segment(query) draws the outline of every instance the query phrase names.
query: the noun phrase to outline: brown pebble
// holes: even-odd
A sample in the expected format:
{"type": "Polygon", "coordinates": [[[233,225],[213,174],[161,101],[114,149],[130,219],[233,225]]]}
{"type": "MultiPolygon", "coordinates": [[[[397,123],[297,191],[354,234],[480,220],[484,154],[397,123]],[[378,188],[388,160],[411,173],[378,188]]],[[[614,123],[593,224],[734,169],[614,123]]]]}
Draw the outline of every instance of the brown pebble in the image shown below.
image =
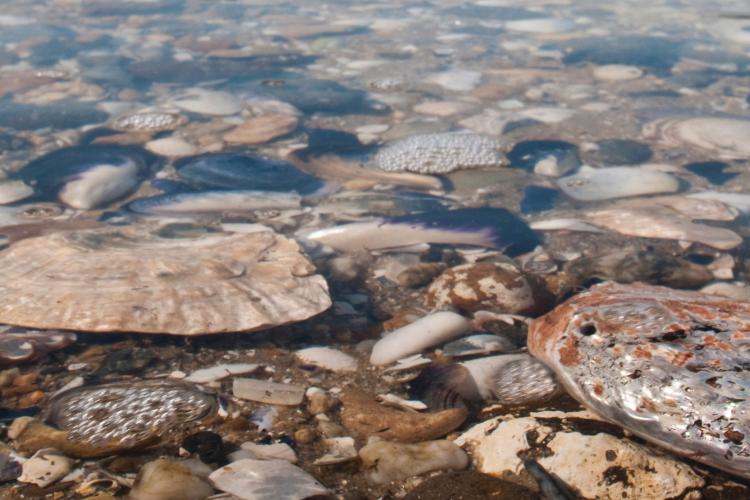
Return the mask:
{"type": "Polygon", "coordinates": [[[538,500],[542,498],[536,493],[523,486],[485,474],[474,471],[461,471],[444,473],[427,479],[421,483],[404,497],[404,500],[429,500],[446,499],[479,500],[491,499],[538,500]]]}
{"type": "Polygon", "coordinates": [[[38,405],[45,398],[45,393],[40,390],[36,390],[20,396],[17,402],[18,408],[29,408],[38,405]]]}
{"type": "Polygon", "coordinates": [[[17,387],[23,387],[30,386],[35,383],[38,377],[38,372],[31,372],[19,375],[13,380],[13,385],[17,387]]]}
{"type": "Polygon", "coordinates": [[[361,437],[377,436],[383,439],[405,443],[413,443],[441,438],[461,425],[467,417],[467,411],[462,408],[454,408],[432,413],[409,412],[404,410],[388,407],[378,404],[374,397],[363,391],[355,388],[348,388],[340,395],[343,406],[341,417],[342,423],[349,432],[361,437]]]}
{"type": "Polygon", "coordinates": [[[277,114],[254,117],[248,120],[223,136],[223,138],[226,142],[236,144],[262,144],[287,134],[297,128],[299,121],[297,117],[291,115],[277,114]]]}
{"type": "Polygon", "coordinates": [[[308,444],[313,442],[317,438],[317,434],[315,430],[311,428],[305,427],[294,432],[294,440],[301,444],[308,444]]]}

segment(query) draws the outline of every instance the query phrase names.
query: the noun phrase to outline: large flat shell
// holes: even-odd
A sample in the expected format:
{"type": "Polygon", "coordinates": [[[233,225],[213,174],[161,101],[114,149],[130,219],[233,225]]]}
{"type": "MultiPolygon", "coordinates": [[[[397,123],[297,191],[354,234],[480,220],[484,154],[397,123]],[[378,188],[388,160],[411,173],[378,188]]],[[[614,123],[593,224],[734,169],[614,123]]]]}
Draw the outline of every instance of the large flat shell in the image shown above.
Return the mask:
{"type": "Polygon", "coordinates": [[[154,235],[143,226],[126,228],[110,228],[57,233],[21,241],[0,253],[0,323],[44,329],[63,329],[97,332],[131,332],[191,335],[239,331],[252,331],[306,319],[327,309],[331,304],[324,278],[315,274],[315,268],[301,253],[297,243],[275,233],[231,234],[218,233],[197,238],[164,238],[154,235]]]}
{"type": "Polygon", "coordinates": [[[532,322],[529,330],[528,345],[530,352],[553,369],[570,394],[601,416],[621,425],[638,435],[680,454],[746,478],[750,478],[750,382],[748,378],[750,363],[750,303],[727,298],[640,284],[626,285],[607,283],[574,297],[545,316],[532,322]]]}

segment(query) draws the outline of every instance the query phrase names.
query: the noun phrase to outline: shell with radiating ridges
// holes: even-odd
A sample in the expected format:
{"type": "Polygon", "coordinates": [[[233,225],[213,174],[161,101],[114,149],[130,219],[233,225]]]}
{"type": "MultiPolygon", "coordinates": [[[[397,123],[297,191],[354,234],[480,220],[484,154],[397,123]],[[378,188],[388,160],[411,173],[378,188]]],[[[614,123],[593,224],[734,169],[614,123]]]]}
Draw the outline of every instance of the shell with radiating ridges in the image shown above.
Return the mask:
{"type": "Polygon", "coordinates": [[[271,232],[244,234],[213,233],[191,238],[163,238],[151,232],[144,226],[63,232],[21,241],[0,253],[0,323],[47,329],[62,329],[97,332],[131,332],[191,335],[239,331],[253,331],[306,319],[327,309],[331,304],[325,279],[315,273],[315,268],[301,253],[297,242],[271,232]]]}
{"type": "Polygon", "coordinates": [[[750,157],[750,120],[730,118],[708,117],[698,117],[679,120],[673,119],[658,120],[644,125],[644,136],[656,138],[665,145],[676,147],[683,147],[687,144],[705,152],[713,153],[723,158],[731,159],[746,158],[750,157]]]}

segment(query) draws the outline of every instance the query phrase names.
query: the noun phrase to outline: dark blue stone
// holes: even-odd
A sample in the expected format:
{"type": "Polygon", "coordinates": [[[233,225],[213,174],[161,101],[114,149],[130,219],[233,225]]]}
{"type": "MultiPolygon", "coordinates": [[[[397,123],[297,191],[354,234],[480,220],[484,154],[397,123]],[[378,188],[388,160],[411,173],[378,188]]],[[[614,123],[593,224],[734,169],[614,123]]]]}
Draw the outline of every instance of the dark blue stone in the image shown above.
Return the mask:
{"type": "Polygon", "coordinates": [[[723,171],[730,166],[726,163],[717,161],[710,161],[708,162],[698,162],[689,164],[684,167],[691,172],[704,178],[713,184],[718,185],[724,184],[740,174],[736,173],[727,173],[723,171]]]}
{"type": "Polygon", "coordinates": [[[546,211],[554,208],[556,202],[559,197],[559,192],[554,189],[538,186],[531,185],[526,188],[520,206],[522,213],[527,214],[532,214],[546,211]]]}
{"type": "Polygon", "coordinates": [[[538,162],[550,156],[555,156],[559,165],[569,165],[573,168],[580,166],[580,159],[577,146],[568,142],[552,140],[532,140],[517,143],[510,152],[507,153],[507,157],[513,167],[521,168],[532,171],[538,162]]]}

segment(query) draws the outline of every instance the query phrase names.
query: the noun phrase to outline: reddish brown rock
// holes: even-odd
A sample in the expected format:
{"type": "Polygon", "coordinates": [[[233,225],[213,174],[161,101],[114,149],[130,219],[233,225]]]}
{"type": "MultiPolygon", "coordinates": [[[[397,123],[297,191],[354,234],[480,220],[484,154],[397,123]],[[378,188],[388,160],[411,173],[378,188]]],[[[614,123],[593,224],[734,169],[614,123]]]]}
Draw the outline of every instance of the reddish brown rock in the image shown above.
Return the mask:
{"type": "Polygon", "coordinates": [[[248,120],[223,136],[224,140],[230,143],[237,144],[262,144],[287,134],[297,128],[299,121],[297,117],[290,115],[276,114],[254,117],[248,120]]]}
{"type": "Polygon", "coordinates": [[[383,406],[376,402],[375,398],[365,392],[355,388],[348,388],[342,394],[341,399],[343,406],[341,417],[342,423],[349,432],[360,437],[367,437],[376,436],[386,440],[407,443],[413,443],[437,439],[444,436],[461,425],[467,417],[467,411],[462,408],[454,408],[434,413],[419,413],[383,406]]]}

